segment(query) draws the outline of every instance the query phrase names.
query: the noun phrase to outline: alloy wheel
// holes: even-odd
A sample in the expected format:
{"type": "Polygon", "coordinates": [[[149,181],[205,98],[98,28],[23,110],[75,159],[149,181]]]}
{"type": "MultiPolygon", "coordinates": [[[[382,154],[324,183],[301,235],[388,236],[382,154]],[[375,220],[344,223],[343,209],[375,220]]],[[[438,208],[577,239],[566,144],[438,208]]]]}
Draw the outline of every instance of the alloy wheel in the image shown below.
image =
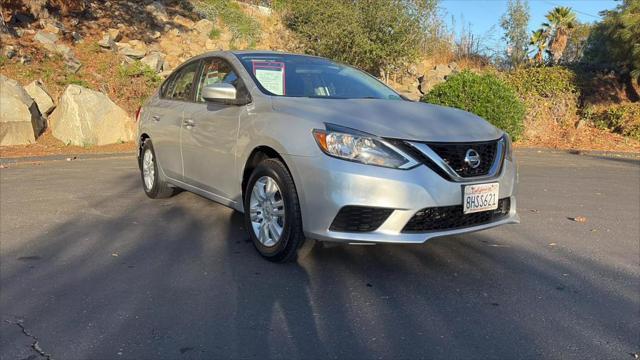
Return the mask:
{"type": "Polygon", "coordinates": [[[155,170],[153,152],[149,149],[147,149],[144,154],[143,158],[142,167],[144,184],[147,191],[151,190],[154,184],[155,178],[155,170]]]}
{"type": "Polygon", "coordinates": [[[284,202],[281,191],[275,180],[268,176],[261,176],[255,183],[252,190],[249,205],[251,223],[254,233],[262,245],[269,247],[276,245],[281,238],[285,223],[285,213],[284,202]]]}

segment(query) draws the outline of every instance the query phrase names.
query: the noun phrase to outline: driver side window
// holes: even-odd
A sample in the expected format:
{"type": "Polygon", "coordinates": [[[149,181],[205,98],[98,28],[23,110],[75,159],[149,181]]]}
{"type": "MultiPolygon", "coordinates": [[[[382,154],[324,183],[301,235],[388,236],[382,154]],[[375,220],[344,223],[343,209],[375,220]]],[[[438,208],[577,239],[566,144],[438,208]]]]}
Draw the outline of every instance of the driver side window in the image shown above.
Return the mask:
{"type": "Polygon", "coordinates": [[[185,66],[175,77],[169,85],[167,89],[166,98],[174,100],[191,101],[192,95],[193,84],[199,63],[198,61],[194,61],[194,62],[185,66]]]}
{"type": "Polygon", "coordinates": [[[196,101],[201,103],[206,101],[202,98],[202,89],[207,86],[218,83],[227,83],[233,85],[238,89],[239,78],[229,63],[221,58],[209,58],[204,60],[203,70],[199,80],[196,92],[196,101]]]}

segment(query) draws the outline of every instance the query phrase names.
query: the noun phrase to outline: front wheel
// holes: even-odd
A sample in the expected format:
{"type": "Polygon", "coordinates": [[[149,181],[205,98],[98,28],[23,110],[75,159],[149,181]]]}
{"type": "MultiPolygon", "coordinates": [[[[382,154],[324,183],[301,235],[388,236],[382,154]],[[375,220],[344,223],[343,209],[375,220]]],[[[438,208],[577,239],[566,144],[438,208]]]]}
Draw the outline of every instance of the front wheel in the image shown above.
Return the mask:
{"type": "Polygon", "coordinates": [[[251,175],[244,195],[245,223],[255,247],[262,256],[271,261],[278,262],[284,262],[295,261],[299,256],[299,251],[306,249],[309,244],[303,247],[305,240],[303,232],[302,221],[299,202],[294,182],[286,166],[279,159],[266,159],[257,166],[251,175]]]}
{"type": "Polygon", "coordinates": [[[159,170],[156,155],[151,140],[146,140],[142,147],[140,161],[140,166],[143,188],[147,196],[154,199],[165,198],[172,196],[175,191],[163,177],[159,170]]]}

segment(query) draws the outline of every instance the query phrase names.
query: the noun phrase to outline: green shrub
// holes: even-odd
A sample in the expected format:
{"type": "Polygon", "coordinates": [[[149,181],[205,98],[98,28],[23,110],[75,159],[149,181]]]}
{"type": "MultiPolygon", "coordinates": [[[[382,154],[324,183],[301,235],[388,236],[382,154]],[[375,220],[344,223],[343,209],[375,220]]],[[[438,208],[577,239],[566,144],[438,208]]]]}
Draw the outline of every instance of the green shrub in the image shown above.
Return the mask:
{"type": "Polygon", "coordinates": [[[80,76],[76,74],[72,73],[65,74],[65,78],[60,81],[58,81],[59,84],[63,86],[70,85],[78,85],[87,88],[91,88],[90,84],[80,76]]]}
{"type": "MultiPolygon", "coordinates": [[[[235,48],[237,41],[242,41],[246,42],[247,46],[251,48],[255,46],[261,35],[261,30],[258,22],[244,13],[240,5],[236,2],[232,0],[199,0],[194,2],[195,10],[210,20],[214,22],[219,18],[229,29],[231,33],[231,46],[235,48]]],[[[214,38],[221,34],[217,29],[213,29],[209,37],[214,38]]]]}
{"type": "Polygon", "coordinates": [[[120,78],[141,77],[145,78],[147,84],[152,85],[158,85],[163,80],[156,72],[147,65],[139,61],[132,62],[134,63],[120,65],[118,69],[118,74],[120,78]]]}
{"type": "Polygon", "coordinates": [[[576,75],[572,70],[562,67],[532,67],[528,68],[521,68],[504,75],[505,81],[513,87],[519,95],[538,95],[546,98],[550,98],[560,94],[579,94],[576,75]]]}
{"type": "Polygon", "coordinates": [[[495,126],[504,130],[515,140],[519,138],[523,130],[523,121],[525,114],[525,107],[512,88],[511,88],[495,75],[491,74],[479,75],[468,71],[463,72],[450,76],[446,82],[437,85],[423,97],[422,101],[430,103],[453,107],[471,112],[487,120],[495,126]]]}
{"type": "Polygon", "coordinates": [[[574,70],[558,66],[552,67],[537,67],[521,68],[515,71],[496,74],[512,88],[525,105],[526,113],[524,121],[525,130],[523,134],[524,138],[536,137],[543,133],[549,132],[556,125],[571,127],[578,121],[580,89],[582,86],[574,70]]]}
{"type": "Polygon", "coordinates": [[[601,109],[597,109],[592,107],[586,108],[583,112],[583,116],[586,120],[591,121],[597,127],[601,129],[607,129],[615,133],[630,137],[640,141],[640,103],[623,103],[608,106],[601,109]]]}
{"type": "Polygon", "coordinates": [[[221,34],[220,30],[214,27],[210,32],[209,34],[209,38],[214,40],[219,38],[221,34]]]}
{"type": "Polygon", "coordinates": [[[88,46],[88,50],[93,53],[101,53],[102,51],[102,49],[98,43],[99,42],[93,42],[88,46]]]}

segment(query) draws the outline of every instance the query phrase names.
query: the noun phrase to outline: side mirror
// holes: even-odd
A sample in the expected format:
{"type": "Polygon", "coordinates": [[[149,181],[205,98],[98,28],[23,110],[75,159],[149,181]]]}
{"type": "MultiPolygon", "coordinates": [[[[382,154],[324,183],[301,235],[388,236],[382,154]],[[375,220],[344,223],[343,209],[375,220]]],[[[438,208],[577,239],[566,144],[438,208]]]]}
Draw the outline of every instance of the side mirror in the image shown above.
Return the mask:
{"type": "Polygon", "coordinates": [[[233,85],[226,83],[216,83],[204,87],[203,89],[202,96],[205,101],[218,102],[232,102],[236,100],[237,90],[233,85]]]}

